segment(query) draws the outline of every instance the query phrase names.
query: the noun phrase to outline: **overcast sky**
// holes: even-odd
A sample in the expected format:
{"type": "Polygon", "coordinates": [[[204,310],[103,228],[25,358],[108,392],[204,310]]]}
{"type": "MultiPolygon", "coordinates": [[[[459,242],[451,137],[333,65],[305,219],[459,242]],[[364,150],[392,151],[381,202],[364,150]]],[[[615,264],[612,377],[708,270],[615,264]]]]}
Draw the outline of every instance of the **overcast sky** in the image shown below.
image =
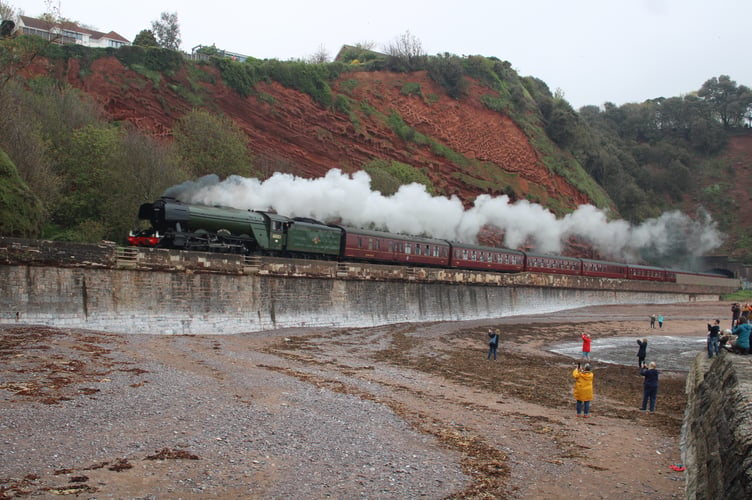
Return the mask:
{"type": "Polygon", "coordinates": [[[183,49],[189,53],[194,46],[215,44],[218,48],[259,58],[295,59],[308,57],[323,47],[332,58],[344,43],[373,42],[379,51],[408,31],[421,43],[425,54],[442,53],[493,56],[509,61],[520,75],[537,77],[547,83],[553,94],[558,88],[575,108],[590,104],[639,102],[658,97],[674,97],[698,90],[707,79],[726,74],[738,83],[752,87],[752,64],[749,49],[752,38],[752,0],[415,0],[385,0],[370,2],[335,0],[243,1],[235,0],[137,0],[104,2],[92,0],[1,0],[33,18],[46,11],[51,3],[66,18],[105,32],[114,31],[131,41],[140,30],[149,28],[162,12],[177,12],[183,49]]]}

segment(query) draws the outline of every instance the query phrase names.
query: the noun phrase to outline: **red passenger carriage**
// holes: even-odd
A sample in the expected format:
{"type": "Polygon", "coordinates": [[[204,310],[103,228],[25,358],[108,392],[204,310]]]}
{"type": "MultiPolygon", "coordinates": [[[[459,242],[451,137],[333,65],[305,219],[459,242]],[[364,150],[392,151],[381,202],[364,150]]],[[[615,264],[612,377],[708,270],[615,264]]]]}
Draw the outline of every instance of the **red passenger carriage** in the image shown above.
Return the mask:
{"type": "Polygon", "coordinates": [[[377,262],[398,263],[403,264],[448,267],[450,246],[448,242],[441,240],[396,234],[339,226],[343,231],[341,251],[340,257],[344,259],[377,262]]]}
{"type": "Polygon", "coordinates": [[[628,272],[628,268],[627,264],[596,260],[586,259],[581,259],[582,263],[582,275],[586,276],[612,278],[627,278],[628,272]]]}
{"type": "Polygon", "coordinates": [[[487,247],[453,242],[451,244],[452,249],[449,266],[453,268],[471,269],[501,272],[520,272],[524,270],[524,262],[525,254],[520,251],[504,248],[487,247]]]}
{"type": "Polygon", "coordinates": [[[525,270],[531,272],[578,275],[582,274],[582,263],[581,259],[569,257],[553,255],[539,254],[525,252],[526,259],[525,270]]]}
{"type": "Polygon", "coordinates": [[[667,271],[666,269],[649,266],[637,265],[628,265],[628,279],[652,281],[675,281],[675,273],[667,271]]]}

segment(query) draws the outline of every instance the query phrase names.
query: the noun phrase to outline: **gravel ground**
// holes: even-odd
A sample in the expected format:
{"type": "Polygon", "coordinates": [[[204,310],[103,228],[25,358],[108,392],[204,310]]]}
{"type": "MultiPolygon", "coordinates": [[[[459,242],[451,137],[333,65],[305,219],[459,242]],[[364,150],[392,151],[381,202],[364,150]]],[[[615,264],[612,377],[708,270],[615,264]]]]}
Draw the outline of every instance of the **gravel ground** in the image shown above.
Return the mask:
{"type": "MultiPolygon", "coordinates": [[[[542,317],[522,317],[491,321],[394,325],[365,329],[304,329],[224,336],[171,336],[114,334],[23,325],[0,328],[0,498],[78,496],[89,498],[561,498],[576,495],[581,498],[625,497],[683,498],[683,477],[668,468],[679,460],[678,437],[684,402],[682,372],[663,374],[658,413],[649,417],[638,412],[641,379],[632,366],[596,365],[596,396],[590,421],[572,418],[571,378],[572,360],[544,350],[549,343],[576,338],[584,327],[606,335],[649,336],[646,319],[654,306],[607,306],[542,317]],[[485,332],[488,326],[503,328],[499,362],[485,361],[485,332]]],[[[662,334],[696,334],[696,323],[726,313],[726,303],[661,306],[668,321],[662,334]]]]}

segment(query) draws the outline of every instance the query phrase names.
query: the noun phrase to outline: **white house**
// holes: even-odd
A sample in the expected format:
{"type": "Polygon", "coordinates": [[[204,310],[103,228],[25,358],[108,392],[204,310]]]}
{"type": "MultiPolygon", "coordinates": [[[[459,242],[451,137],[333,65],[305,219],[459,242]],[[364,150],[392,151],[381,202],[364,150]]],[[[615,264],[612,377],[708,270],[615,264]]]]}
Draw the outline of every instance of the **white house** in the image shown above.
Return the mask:
{"type": "Polygon", "coordinates": [[[113,31],[104,33],[81,27],[74,23],[65,21],[61,23],[54,23],[26,16],[19,16],[17,32],[21,34],[40,36],[55,43],[66,44],[77,44],[92,47],[102,48],[111,47],[117,48],[126,45],[130,45],[130,41],[113,31]]]}

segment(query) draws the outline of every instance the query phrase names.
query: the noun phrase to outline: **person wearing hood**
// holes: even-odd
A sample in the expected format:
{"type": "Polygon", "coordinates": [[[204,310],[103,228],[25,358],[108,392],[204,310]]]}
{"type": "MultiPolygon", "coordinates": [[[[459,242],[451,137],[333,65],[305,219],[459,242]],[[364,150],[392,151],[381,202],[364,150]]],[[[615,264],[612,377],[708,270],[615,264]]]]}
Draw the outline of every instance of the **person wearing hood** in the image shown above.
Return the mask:
{"type": "Polygon", "coordinates": [[[739,320],[738,325],[733,329],[732,334],[736,336],[736,340],[732,342],[732,351],[740,354],[749,354],[750,348],[750,335],[752,332],[752,325],[749,324],[747,319],[742,316],[739,320]]]}
{"type": "Polygon", "coordinates": [[[576,407],[577,417],[589,418],[590,405],[593,398],[593,382],[594,376],[591,365],[588,362],[583,368],[579,362],[572,374],[575,380],[574,395],[576,402],[576,407]]]}

